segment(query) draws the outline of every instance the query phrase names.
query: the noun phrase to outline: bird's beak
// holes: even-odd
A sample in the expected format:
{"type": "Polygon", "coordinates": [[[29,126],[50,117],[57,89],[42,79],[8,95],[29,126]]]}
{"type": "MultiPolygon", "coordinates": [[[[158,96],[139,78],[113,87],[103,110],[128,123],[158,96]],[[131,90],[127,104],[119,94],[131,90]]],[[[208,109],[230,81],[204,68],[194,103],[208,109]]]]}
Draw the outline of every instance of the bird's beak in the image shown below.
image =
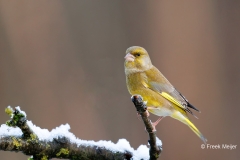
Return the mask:
{"type": "Polygon", "coordinates": [[[135,58],[132,54],[129,53],[124,57],[126,61],[128,61],[132,62],[136,59],[135,58]]]}

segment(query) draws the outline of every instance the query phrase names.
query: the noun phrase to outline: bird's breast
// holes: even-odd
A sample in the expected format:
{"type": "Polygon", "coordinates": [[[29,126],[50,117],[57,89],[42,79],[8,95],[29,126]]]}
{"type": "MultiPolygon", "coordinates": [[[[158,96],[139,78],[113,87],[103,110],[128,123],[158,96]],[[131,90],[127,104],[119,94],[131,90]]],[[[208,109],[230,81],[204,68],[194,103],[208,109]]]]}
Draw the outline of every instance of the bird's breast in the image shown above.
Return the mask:
{"type": "Polygon", "coordinates": [[[126,81],[128,90],[131,95],[138,94],[139,94],[139,93],[143,88],[144,90],[144,85],[142,83],[143,77],[142,79],[141,73],[134,73],[130,74],[127,74],[126,77],[126,81]]]}
{"type": "Polygon", "coordinates": [[[126,81],[128,90],[131,95],[140,95],[142,96],[144,101],[148,101],[148,105],[154,106],[158,106],[161,105],[162,101],[162,97],[156,92],[152,90],[147,87],[147,83],[145,82],[145,78],[143,74],[144,73],[133,73],[135,74],[130,74],[126,76],[126,81]]]}

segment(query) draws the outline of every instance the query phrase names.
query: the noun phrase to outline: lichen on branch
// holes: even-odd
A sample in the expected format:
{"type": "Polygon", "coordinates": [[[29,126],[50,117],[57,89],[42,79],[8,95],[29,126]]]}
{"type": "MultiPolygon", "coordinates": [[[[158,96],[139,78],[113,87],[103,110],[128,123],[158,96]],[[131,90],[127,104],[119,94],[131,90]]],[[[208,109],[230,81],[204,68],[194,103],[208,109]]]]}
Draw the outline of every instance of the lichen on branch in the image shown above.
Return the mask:
{"type": "Polygon", "coordinates": [[[33,137],[37,138],[35,134],[33,133],[32,129],[28,126],[26,117],[26,113],[25,112],[20,110],[20,107],[16,107],[14,111],[9,105],[5,110],[6,113],[10,116],[11,120],[7,121],[6,124],[7,125],[10,127],[19,127],[23,133],[22,138],[24,139],[28,139],[33,137]]]}

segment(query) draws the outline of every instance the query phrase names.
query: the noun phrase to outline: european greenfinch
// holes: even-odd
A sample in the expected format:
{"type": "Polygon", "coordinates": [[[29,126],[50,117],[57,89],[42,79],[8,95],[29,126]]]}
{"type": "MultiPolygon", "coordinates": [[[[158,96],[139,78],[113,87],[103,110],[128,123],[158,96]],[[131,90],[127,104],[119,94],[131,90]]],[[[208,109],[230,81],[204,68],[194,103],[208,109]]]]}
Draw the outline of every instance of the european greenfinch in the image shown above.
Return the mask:
{"type": "Polygon", "coordinates": [[[160,117],[153,125],[153,129],[158,124],[163,117],[169,116],[180,121],[185,124],[195,133],[199,136],[205,144],[207,140],[189,119],[186,113],[189,113],[196,117],[190,109],[193,109],[199,112],[199,110],[188,102],[188,101],[181,93],[177,91],[174,87],[163,75],[156,67],[152,65],[148,52],[144,48],[137,46],[132,46],[126,50],[125,63],[125,69],[126,81],[128,90],[131,95],[141,95],[147,106],[147,111],[160,117]]]}

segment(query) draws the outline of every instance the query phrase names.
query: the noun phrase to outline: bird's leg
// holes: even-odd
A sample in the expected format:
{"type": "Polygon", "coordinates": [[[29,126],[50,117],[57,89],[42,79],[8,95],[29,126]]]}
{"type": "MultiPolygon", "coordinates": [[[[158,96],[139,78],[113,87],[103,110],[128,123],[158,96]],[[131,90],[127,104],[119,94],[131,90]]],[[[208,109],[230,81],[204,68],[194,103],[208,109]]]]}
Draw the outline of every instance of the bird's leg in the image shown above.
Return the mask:
{"type": "Polygon", "coordinates": [[[156,125],[165,117],[161,116],[160,116],[157,121],[156,120],[153,124],[152,122],[153,131],[151,132],[155,132],[156,130],[156,125]]]}
{"type": "MultiPolygon", "coordinates": [[[[155,132],[156,130],[156,125],[165,117],[161,116],[160,116],[157,121],[156,121],[153,123],[152,124],[153,129],[152,132],[155,132]]],[[[158,108],[150,106],[149,105],[148,109],[154,110],[158,109],[158,108]]],[[[147,111],[146,110],[147,114],[147,118],[149,116],[149,112],[147,111]]]]}

